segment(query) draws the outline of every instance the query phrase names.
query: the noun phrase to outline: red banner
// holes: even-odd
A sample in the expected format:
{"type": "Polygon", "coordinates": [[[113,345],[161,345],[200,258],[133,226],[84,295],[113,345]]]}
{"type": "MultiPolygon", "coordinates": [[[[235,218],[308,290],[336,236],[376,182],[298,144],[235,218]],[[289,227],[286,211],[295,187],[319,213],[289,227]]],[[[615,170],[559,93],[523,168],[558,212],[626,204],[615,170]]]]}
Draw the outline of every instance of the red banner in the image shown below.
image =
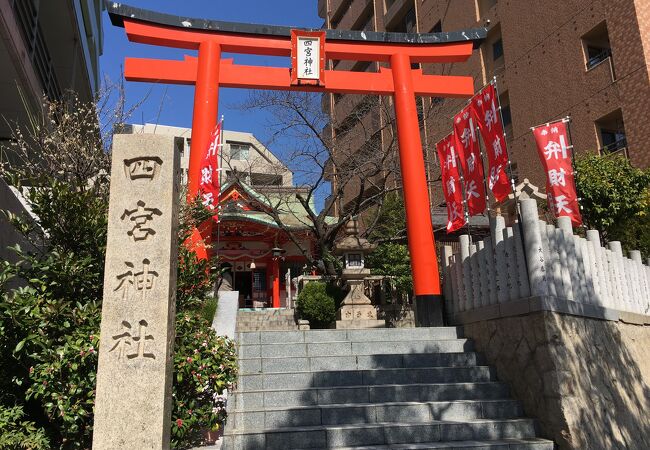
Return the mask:
{"type": "Polygon", "coordinates": [[[205,153],[201,167],[201,178],[199,184],[199,190],[201,194],[201,198],[203,205],[212,210],[216,209],[220,190],[218,174],[219,164],[219,157],[222,145],[221,141],[222,137],[222,127],[223,121],[219,121],[211,135],[210,144],[205,153]]]}
{"type": "Polygon", "coordinates": [[[533,128],[533,132],[536,142],[539,156],[546,173],[546,188],[549,205],[556,217],[567,216],[571,218],[573,224],[577,226],[582,224],[572,164],[572,158],[566,124],[563,120],[533,128]]]}
{"type": "Polygon", "coordinates": [[[476,134],[476,122],[472,115],[470,106],[469,105],[454,117],[454,134],[456,137],[456,147],[464,177],[465,193],[469,217],[481,214],[485,211],[486,205],[486,198],[484,184],[484,175],[482,159],[477,135],[476,134]]]}
{"type": "Polygon", "coordinates": [[[488,185],[497,201],[502,201],[506,199],[511,192],[511,188],[510,181],[505,169],[508,165],[508,157],[503,126],[500,113],[498,109],[498,97],[494,84],[488,84],[483,90],[473,97],[471,103],[472,109],[477,120],[482,137],[485,144],[489,168],[488,185]]]}
{"type": "Polygon", "coordinates": [[[447,232],[450,233],[462,227],[465,223],[463,203],[459,172],[455,147],[455,138],[453,133],[436,144],[436,147],[440,163],[443,191],[447,207],[448,217],[447,232]]]}

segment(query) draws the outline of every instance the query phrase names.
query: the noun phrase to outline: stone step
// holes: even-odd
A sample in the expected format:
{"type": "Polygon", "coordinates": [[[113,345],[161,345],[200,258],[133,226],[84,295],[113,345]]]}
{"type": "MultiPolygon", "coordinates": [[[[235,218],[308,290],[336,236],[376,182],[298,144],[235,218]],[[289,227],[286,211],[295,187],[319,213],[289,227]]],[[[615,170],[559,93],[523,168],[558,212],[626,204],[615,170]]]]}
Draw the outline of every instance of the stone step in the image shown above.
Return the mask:
{"type": "Polygon", "coordinates": [[[531,438],[527,439],[517,439],[456,441],[451,443],[447,442],[434,442],[414,444],[402,444],[355,447],[331,447],[332,449],[341,450],[435,450],[439,449],[454,450],[553,450],[554,446],[553,442],[548,440],[537,438],[531,438]]]}
{"type": "Polygon", "coordinates": [[[315,330],[287,332],[240,333],[239,340],[240,344],[307,343],[318,343],[338,341],[363,342],[386,341],[394,342],[398,341],[425,340],[451,340],[463,337],[462,328],[452,327],[434,327],[430,328],[395,328],[340,330],[315,330]]]}
{"type": "Polygon", "coordinates": [[[288,345],[283,343],[273,344],[240,344],[239,349],[239,358],[252,358],[326,356],[375,355],[409,353],[457,353],[473,351],[473,343],[466,339],[450,339],[448,340],[422,340],[400,341],[379,341],[361,342],[339,341],[311,343],[296,343],[288,345]]]}
{"type": "Polygon", "coordinates": [[[299,389],[290,386],[286,389],[272,391],[262,390],[236,391],[232,397],[235,409],[257,409],[281,407],[355,403],[414,402],[448,401],[457,400],[495,400],[508,398],[510,393],[508,385],[500,382],[479,382],[477,383],[437,383],[402,385],[381,385],[326,387],[299,389]]]}
{"type": "Polygon", "coordinates": [[[481,419],[513,419],[522,417],[522,406],[515,400],[466,400],[464,401],[427,402],[414,402],[366,404],[362,403],[311,406],[305,407],[237,410],[230,414],[228,420],[234,420],[234,428],[250,431],[258,429],[277,429],[289,427],[379,423],[422,423],[434,421],[455,421],[481,419]]]}
{"type": "Polygon", "coordinates": [[[452,421],[432,421],[424,423],[383,423],[302,427],[262,430],[254,432],[248,432],[236,429],[226,432],[225,450],[230,448],[255,449],[290,449],[327,448],[376,445],[403,444],[500,439],[524,439],[536,437],[534,423],[531,419],[517,419],[491,420],[481,419],[458,422],[452,421]]]}
{"type": "Polygon", "coordinates": [[[244,374],[255,374],[263,372],[282,372],[344,370],[356,370],[394,368],[448,367],[465,367],[478,365],[484,363],[484,358],[477,353],[471,352],[464,353],[436,353],[412,354],[363,355],[314,357],[288,357],[266,358],[244,358],[239,360],[239,373],[244,374]]]}
{"type": "Polygon", "coordinates": [[[237,388],[243,391],[250,390],[264,390],[281,389],[289,387],[297,388],[376,385],[406,385],[414,383],[438,383],[481,382],[492,381],[494,377],[493,370],[487,366],[475,366],[471,367],[446,367],[383,369],[355,370],[313,372],[299,372],[248,374],[239,375],[237,388]]]}

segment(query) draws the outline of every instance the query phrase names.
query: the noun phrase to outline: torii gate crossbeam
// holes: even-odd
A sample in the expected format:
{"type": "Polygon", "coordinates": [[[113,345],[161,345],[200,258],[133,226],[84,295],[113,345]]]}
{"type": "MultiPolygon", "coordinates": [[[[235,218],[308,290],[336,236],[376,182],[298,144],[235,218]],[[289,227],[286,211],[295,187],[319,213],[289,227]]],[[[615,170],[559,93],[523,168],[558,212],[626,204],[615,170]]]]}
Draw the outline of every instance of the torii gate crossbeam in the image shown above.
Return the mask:
{"type": "MultiPolygon", "coordinates": [[[[473,78],[469,77],[425,75],[421,69],[412,69],[412,63],[441,63],[466,61],[471,55],[475,45],[486,37],[486,29],[432,34],[391,33],[325,30],[324,59],[388,62],[390,66],[375,73],[325,70],[322,84],[295,84],[290,68],[242,66],[220,56],[225,52],[230,53],[292,57],[291,29],[286,27],[235,23],[185,18],[152,12],[112,2],[107,5],[113,24],[124,27],[131,42],[199,51],[197,57],[187,56],[180,61],[127,58],[125,64],[125,78],[131,81],[195,85],[195,91],[188,187],[188,197],[193,198],[197,194],[202,153],[208,146],[211,133],[217,121],[219,87],[388,95],[394,96],[404,197],[407,220],[407,231],[417,309],[431,320],[430,325],[442,325],[442,310],[438,270],[422,148],[415,100],[415,96],[469,97],[474,94],[473,78]]],[[[324,30],[301,30],[311,32],[324,30]]]]}

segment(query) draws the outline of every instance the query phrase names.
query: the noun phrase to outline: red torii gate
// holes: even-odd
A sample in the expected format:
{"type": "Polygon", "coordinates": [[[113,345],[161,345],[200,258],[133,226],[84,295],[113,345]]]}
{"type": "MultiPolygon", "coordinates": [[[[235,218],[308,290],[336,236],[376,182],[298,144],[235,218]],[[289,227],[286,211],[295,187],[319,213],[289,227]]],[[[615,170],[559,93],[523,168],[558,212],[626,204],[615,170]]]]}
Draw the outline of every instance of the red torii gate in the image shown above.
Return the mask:
{"type": "Polygon", "coordinates": [[[221,59],[222,52],[292,57],[291,28],[185,18],[153,12],[111,2],[107,6],[113,25],[124,27],[131,42],[199,51],[197,57],[186,56],[183,61],[125,58],[125,78],[130,81],[195,85],[195,90],[188,189],[188,198],[194,198],[198,191],[202,153],[207,147],[218,116],[218,95],[220,86],[254,89],[293,90],[358,94],[394,95],[399,149],[407,224],[407,233],[417,307],[421,317],[431,317],[429,325],[442,325],[442,311],[438,269],[415,96],[469,97],[474,94],[472,77],[424,75],[421,69],[412,69],[412,63],[434,63],[463,62],[471,56],[474,46],[486,37],[485,28],[448,33],[426,34],[341,31],[337,30],[301,30],[308,33],[321,32],[325,38],[321,56],[321,68],[327,59],[389,62],[390,68],[382,68],[376,73],[323,70],[321,83],[304,84],[292,83],[291,69],[285,68],[235,65],[232,59],[221,59]]]}

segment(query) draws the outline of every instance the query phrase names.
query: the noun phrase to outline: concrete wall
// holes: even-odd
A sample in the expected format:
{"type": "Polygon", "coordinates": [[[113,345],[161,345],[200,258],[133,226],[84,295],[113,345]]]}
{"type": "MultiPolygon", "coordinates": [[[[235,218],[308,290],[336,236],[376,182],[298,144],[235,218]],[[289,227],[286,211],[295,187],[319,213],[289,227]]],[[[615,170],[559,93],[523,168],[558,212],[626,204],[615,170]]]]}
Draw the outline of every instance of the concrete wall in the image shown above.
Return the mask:
{"type": "Polygon", "coordinates": [[[540,311],[531,314],[480,321],[465,325],[465,336],[475,340],[477,350],[485,354],[489,364],[495,366],[499,379],[510,384],[515,398],[522,401],[526,414],[539,420],[541,435],[556,442],[560,449],[611,449],[644,450],[650,447],[650,326],[600,320],[545,311],[540,311]]]}
{"type": "Polygon", "coordinates": [[[29,213],[26,208],[17,197],[15,193],[4,180],[0,177],[0,212],[0,241],[0,259],[14,263],[18,261],[16,253],[9,248],[19,244],[23,250],[33,249],[33,247],[13,226],[5,214],[5,211],[9,212],[18,216],[29,217],[29,213]]]}

